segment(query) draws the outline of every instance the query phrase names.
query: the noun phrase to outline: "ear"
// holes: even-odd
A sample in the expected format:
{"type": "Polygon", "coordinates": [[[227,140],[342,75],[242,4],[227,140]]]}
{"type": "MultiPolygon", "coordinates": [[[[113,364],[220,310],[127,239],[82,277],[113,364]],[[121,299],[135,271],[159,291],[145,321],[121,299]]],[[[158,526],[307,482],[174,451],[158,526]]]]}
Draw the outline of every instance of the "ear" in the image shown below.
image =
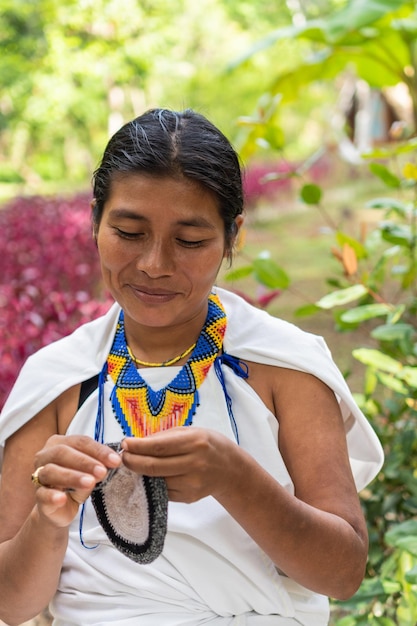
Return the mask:
{"type": "Polygon", "coordinates": [[[243,246],[245,239],[245,231],[242,227],[244,222],[244,218],[243,215],[238,215],[235,220],[236,228],[235,236],[233,241],[232,248],[232,252],[239,251],[243,246]]]}
{"type": "Polygon", "coordinates": [[[235,218],[236,230],[236,237],[238,237],[239,232],[243,224],[244,220],[244,216],[240,214],[235,218]]]}
{"type": "Polygon", "coordinates": [[[243,226],[244,219],[243,215],[238,215],[234,221],[234,231],[233,236],[230,241],[230,247],[227,248],[224,253],[224,258],[227,258],[231,265],[234,250],[239,248],[240,235],[242,224],[243,226]]]}

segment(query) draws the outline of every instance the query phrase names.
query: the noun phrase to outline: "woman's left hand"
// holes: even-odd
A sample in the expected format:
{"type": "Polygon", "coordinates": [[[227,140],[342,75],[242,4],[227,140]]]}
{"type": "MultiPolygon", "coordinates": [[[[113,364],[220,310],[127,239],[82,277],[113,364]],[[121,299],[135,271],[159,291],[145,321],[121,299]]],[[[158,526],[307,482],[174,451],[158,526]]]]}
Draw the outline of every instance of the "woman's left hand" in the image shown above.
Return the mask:
{"type": "Polygon", "coordinates": [[[125,438],[122,443],[124,464],[130,469],[139,474],[151,476],[163,476],[166,480],[169,498],[173,501],[189,503],[194,502],[208,495],[219,496],[221,491],[225,489],[227,483],[225,479],[232,467],[233,460],[240,450],[236,444],[225,436],[215,431],[196,427],[177,427],[151,435],[145,438],[125,438]]]}

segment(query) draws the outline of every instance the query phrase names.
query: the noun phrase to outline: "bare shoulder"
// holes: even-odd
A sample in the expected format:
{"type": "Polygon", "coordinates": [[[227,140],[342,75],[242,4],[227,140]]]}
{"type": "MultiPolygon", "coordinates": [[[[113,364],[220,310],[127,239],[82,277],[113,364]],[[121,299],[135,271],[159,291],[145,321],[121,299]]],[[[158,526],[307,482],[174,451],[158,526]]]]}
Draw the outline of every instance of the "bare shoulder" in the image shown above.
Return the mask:
{"type": "Polygon", "coordinates": [[[293,405],[299,407],[301,401],[311,402],[312,394],[319,397],[322,402],[326,396],[333,405],[337,407],[337,402],[332,390],[316,377],[310,374],[296,370],[252,362],[248,362],[249,376],[247,381],[250,385],[272,412],[276,415],[277,419],[284,419],[288,413],[288,408],[293,405]]]}
{"type": "Polygon", "coordinates": [[[250,375],[248,381],[274,414],[279,422],[279,449],[293,481],[297,497],[304,501],[317,507],[339,515],[348,520],[365,535],[362,516],[350,465],[343,419],[337,399],[332,389],[313,375],[295,370],[250,363],[249,367],[250,375]]]}
{"type": "Polygon", "coordinates": [[[251,362],[248,363],[249,371],[248,382],[254,390],[275,415],[281,424],[288,422],[293,411],[296,411],[300,418],[310,412],[314,405],[315,411],[320,407],[320,414],[329,410],[333,413],[340,414],[337,401],[334,392],[324,383],[313,375],[296,370],[251,362]]]}
{"type": "Polygon", "coordinates": [[[11,436],[6,442],[1,470],[0,493],[0,542],[12,537],[23,523],[35,503],[35,489],[31,481],[36,453],[43,448],[50,436],[57,434],[64,434],[69,423],[76,412],[79,390],[79,385],[68,390],[42,410],[11,436]]]}
{"type": "Polygon", "coordinates": [[[249,368],[250,375],[248,381],[264,402],[276,417],[279,423],[279,444],[281,452],[290,467],[294,464],[293,458],[297,459],[310,450],[320,451],[323,458],[326,456],[328,448],[340,447],[339,452],[344,451],[343,457],[347,459],[346,442],[343,421],[339,405],[333,390],[315,376],[304,372],[280,367],[269,366],[250,363],[249,368]]]}

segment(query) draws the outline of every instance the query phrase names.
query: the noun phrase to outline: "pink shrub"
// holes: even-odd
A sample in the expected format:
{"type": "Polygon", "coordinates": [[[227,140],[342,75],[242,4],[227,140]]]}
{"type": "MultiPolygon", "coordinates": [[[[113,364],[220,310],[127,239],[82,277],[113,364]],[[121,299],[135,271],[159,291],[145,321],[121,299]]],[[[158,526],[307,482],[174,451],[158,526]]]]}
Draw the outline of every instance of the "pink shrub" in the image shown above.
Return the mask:
{"type": "Polygon", "coordinates": [[[247,209],[253,209],[261,201],[273,201],[277,196],[281,192],[291,189],[292,180],[291,175],[296,166],[285,162],[274,162],[268,163],[254,162],[247,167],[244,173],[244,192],[245,204],[247,209]]]}
{"type": "Polygon", "coordinates": [[[96,248],[92,236],[88,194],[81,194],[71,198],[51,198],[39,197],[17,198],[0,210],[0,369],[0,409],[24,360],[37,349],[71,332],[80,324],[106,312],[111,300],[102,293],[100,270],[96,248]]]}
{"type": "Polygon", "coordinates": [[[301,183],[308,182],[323,183],[332,173],[334,166],[335,159],[332,154],[325,152],[310,164],[284,161],[258,162],[254,161],[247,166],[244,173],[244,195],[246,208],[250,210],[255,208],[258,203],[279,201],[279,195],[293,190],[295,180],[301,180],[301,183]]]}

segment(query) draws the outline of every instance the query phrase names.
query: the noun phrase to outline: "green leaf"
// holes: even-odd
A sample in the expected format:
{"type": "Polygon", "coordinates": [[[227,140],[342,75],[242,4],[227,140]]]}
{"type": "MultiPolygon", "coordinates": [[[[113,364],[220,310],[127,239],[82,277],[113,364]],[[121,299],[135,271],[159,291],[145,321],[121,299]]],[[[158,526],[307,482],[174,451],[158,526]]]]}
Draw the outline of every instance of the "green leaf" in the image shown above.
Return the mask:
{"type": "Polygon", "coordinates": [[[314,184],[306,184],[301,188],[300,195],[303,202],[309,205],[315,205],[319,204],[322,196],[322,192],[320,187],[314,184]]]}
{"type": "Polygon", "coordinates": [[[397,581],[384,579],[386,580],[382,580],[382,585],[386,594],[391,595],[397,593],[401,590],[401,584],[397,581]]]}
{"type": "Polygon", "coordinates": [[[227,71],[232,71],[244,63],[254,55],[270,47],[281,40],[292,39],[296,37],[306,29],[304,24],[300,26],[292,26],[279,28],[271,32],[265,37],[259,40],[242,55],[232,60],[227,66],[227,71]]]}
{"type": "Polygon", "coordinates": [[[403,340],[409,338],[412,334],[414,330],[413,326],[409,324],[403,323],[397,324],[385,324],[380,326],[376,328],[371,331],[371,336],[375,339],[382,341],[396,341],[403,340]]]}
{"type": "Polygon", "coordinates": [[[379,380],[386,388],[403,395],[407,395],[408,389],[400,380],[392,375],[381,372],[379,372],[377,376],[379,380]]]}
{"type": "Polygon", "coordinates": [[[374,393],[378,383],[378,378],[374,369],[367,367],[364,378],[364,391],[367,397],[371,397],[374,393]]]}
{"type": "Polygon", "coordinates": [[[307,317],[315,314],[319,311],[321,310],[317,305],[313,304],[309,304],[301,307],[295,310],[295,316],[298,317],[307,317]]]}
{"type": "Polygon", "coordinates": [[[409,535],[409,536],[396,537],[395,541],[391,542],[386,539],[387,543],[389,543],[400,549],[408,552],[414,556],[417,556],[417,536],[413,536],[409,535]]]}
{"type": "Polygon", "coordinates": [[[382,581],[378,579],[365,579],[362,584],[359,590],[354,597],[357,602],[365,602],[373,600],[377,597],[385,596],[387,592],[384,586],[382,581]]]}
{"type": "Polygon", "coordinates": [[[374,617],[372,623],[372,625],[379,626],[396,626],[396,621],[395,623],[392,619],[385,617],[374,617]]]}
{"type": "Polygon", "coordinates": [[[345,32],[350,32],[360,30],[368,26],[372,25],[387,14],[387,12],[391,12],[400,7],[404,4],[404,0],[350,0],[340,11],[332,13],[327,21],[327,32],[334,37],[338,34],[345,32]]]}
{"type": "Polygon", "coordinates": [[[254,274],[258,282],[272,289],[287,289],[290,283],[290,280],[286,272],[271,259],[267,258],[257,258],[253,263],[254,274]]]}
{"type": "Polygon", "coordinates": [[[412,138],[402,143],[393,144],[388,148],[377,148],[371,151],[366,153],[362,153],[362,158],[367,159],[391,159],[396,156],[404,153],[413,152],[417,147],[417,138],[412,138]]]}
{"type": "Polygon", "coordinates": [[[401,285],[403,290],[412,289],[416,283],[417,279],[417,264],[411,264],[407,270],[403,273],[403,277],[401,285]]]}
{"type": "Polygon", "coordinates": [[[364,305],[359,307],[353,308],[345,312],[340,318],[345,322],[352,323],[356,323],[386,315],[388,315],[391,310],[391,307],[385,304],[372,304],[368,305],[364,305]]]}
{"type": "Polygon", "coordinates": [[[395,307],[395,308],[391,310],[389,315],[387,321],[390,324],[396,324],[401,318],[406,310],[406,305],[402,304],[395,307]]]}
{"type": "Polygon", "coordinates": [[[336,240],[341,248],[344,244],[348,244],[355,252],[358,259],[368,258],[368,252],[363,244],[357,240],[351,237],[346,234],[339,231],[336,235],[336,240]]]}
{"type": "Polygon", "coordinates": [[[333,315],[335,327],[338,332],[350,331],[354,330],[358,328],[358,324],[350,324],[342,320],[342,317],[346,309],[339,309],[335,308],[333,311],[333,315]]]}
{"type": "Polygon", "coordinates": [[[245,266],[240,268],[234,269],[226,273],[224,277],[225,281],[230,282],[240,280],[247,277],[253,273],[253,265],[248,265],[250,266],[245,266]]]}
{"type": "Polygon", "coordinates": [[[366,203],[365,206],[372,209],[386,209],[395,211],[399,215],[403,216],[407,215],[408,204],[400,201],[394,198],[386,197],[381,198],[376,198],[366,203]]]}
{"type": "Polygon", "coordinates": [[[408,366],[404,366],[402,370],[397,375],[408,385],[413,388],[417,388],[417,367],[408,366]]]}
{"type": "Polygon", "coordinates": [[[378,350],[375,349],[359,348],[352,352],[353,356],[359,361],[364,364],[389,373],[395,374],[399,374],[403,368],[402,364],[398,361],[378,350]]]}
{"type": "Polygon", "coordinates": [[[388,187],[394,188],[398,188],[401,186],[401,182],[399,178],[392,173],[387,167],[379,163],[370,163],[369,167],[372,173],[379,177],[388,187]]]}
{"type": "Polygon", "coordinates": [[[326,309],[330,309],[334,307],[346,304],[362,297],[368,293],[367,288],[360,284],[358,284],[344,289],[335,291],[325,296],[315,303],[319,308],[326,309]]]}
{"type": "Polygon", "coordinates": [[[396,546],[396,542],[400,539],[404,537],[414,536],[417,537],[417,520],[413,519],[410,519],[395,525],[386,532],[384,538],[385,542],[390,546],[396,546]]]}
{"type": "Polygon", "coordinates": [[[405,573],[405,577],[406,581],[410,584],[417,584],[417,565],[405,573]]]}
{"type": "Polygon", "coordinates": [[[268,125],[265,132],[264,138],[268,143],[271,149],[278,151],[282,149],[285,144],[285,136],[282,128],[275,125],[268,125]]]}
{"type": "Polygon", "coordinates": [[[409,247],[413,241],[413,236],[410,228],[408,225],[404,225],[389,223],[383,223],[380,228],[382,236],[384,240],[397,245],[409,247]]]}
{"type": "Polygon", "coordinates": [[[341,52],[338,50],[326,50],[324,54],[319,58],[310,59],[287,72],[276,77],[271,86],[271,90],[273,94],[282,94],[282,104],[287,104],[294,101],[305,93],[306,86],[317,81],[331,81],[342,71],[346,65],[348,56],[348,52],[341,52]]]}
{"type": "Polygon", "coordinates": [[[394,258],[400,254],[401,252],[401,246],[395,245],[394,245],[383,252],[382,258],[385,259],[390,259],[394,258]]]}

